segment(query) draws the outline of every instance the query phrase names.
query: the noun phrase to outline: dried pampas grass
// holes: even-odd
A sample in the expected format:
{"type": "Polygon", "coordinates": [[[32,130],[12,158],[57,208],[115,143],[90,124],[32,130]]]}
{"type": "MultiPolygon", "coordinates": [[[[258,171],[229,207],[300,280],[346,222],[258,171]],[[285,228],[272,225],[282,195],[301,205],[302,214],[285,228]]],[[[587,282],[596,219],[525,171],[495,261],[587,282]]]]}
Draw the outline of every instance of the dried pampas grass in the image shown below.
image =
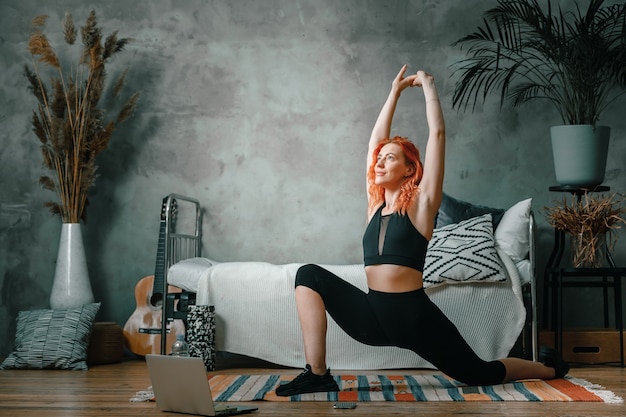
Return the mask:
{"type": "MultiPolygon", "coordinates": [[[[41,176],[39,183],[45,189],[56,191],[61,202],[48,202],[44,205],[54,214],[59,214],[65,223],[77,223],[85,218],[85,209],[88,204],[87,191],[95,184],[97,167],[95,157],[107,147],[115,126],[125,120],[134,112],[140,93],[135,93],[123,103],[115,119],[107,122],[103,120],[105,113],[104,109],[98,107],[105,90],[105,65],[108,59],[125,48],[130,39],[125,38],[119,39],[116,30],[103,41],[101,31],[97,24],[96,14],[92,11],[81,29],[82,49],[76,65],[64,70],[60,60],[42,29],[48,17],[43,15],[32,20],[32,29],[27,48],[33,57],[32,68],[25,64],[24,72],[29,84],[29,88],[37,100],[37,107],[32,116],[32,128],[41,144],[44,166],[55,173],[50,176],[41,176]],[[51,79],[49,86],[43,81],[51,79]]],[[[67,45],[73,45],[78,33],[71,14],[67,12],[63,21],[63,36],[67,45]]],[[[112,96],[117,97],[122,89],[127,72],[125,70],[112,87],[112,96]]]]}
{"type": "Polygon", "coordinates": [[[626,222],[622,216],[626,209],[623,205],[624,197],[616,193],[608,196],[602,195],[596,199],[586,192],[579,201],[573,198],[570,204],[566,199],[553,207],[545,207],[546,217],[549,223],[556,229],[572,235],[572,259],[575,267],[600,267],[604,261],[604,255],[603,251],[606,247],[608,237],[609,249],[613,248],[617,237],[616,232],[626,222]]]}

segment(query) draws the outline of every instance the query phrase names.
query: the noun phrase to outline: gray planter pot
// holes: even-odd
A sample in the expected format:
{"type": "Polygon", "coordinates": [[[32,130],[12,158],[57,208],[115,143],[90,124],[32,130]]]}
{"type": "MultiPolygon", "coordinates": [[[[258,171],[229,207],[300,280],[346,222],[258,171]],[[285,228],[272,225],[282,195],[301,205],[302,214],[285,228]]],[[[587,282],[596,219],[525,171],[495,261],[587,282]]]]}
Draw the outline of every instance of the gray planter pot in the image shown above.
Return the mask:
{"type": "Polygon", "coordinates": [[[610,133],[610,126],[598,126],[594,129],[592,125],[565,125],[561,126],[552,126],[551,135],[555,172],[557,183],[563,186],[592,187],[599,185],[604,181],[610,133]]]}

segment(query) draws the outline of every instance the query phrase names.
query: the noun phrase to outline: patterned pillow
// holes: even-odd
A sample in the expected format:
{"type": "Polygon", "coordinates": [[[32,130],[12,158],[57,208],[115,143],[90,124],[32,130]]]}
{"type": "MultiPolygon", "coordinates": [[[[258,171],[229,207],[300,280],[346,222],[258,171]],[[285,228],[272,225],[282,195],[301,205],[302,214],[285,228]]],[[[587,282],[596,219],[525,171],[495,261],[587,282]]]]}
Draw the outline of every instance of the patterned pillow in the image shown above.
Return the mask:
{"type": "Polygon", "coordinates": [[[77,308],[58,310],[44,309],[40,310],[22,311],[18,314],[15,342],[15,351],[11,353],[0,366],[0,369],[60,369],[87,370],[87,365],[86,361],[89,338],[95,317],[100,307],[100,303],[92,303],[77,308]]]}
{"type": "Polygon", "coordinates": [[[480,216],[434,230],[433,236],[429,242],[424,269],[424,287],[430,287],[446,283],[482,282],[497,282],[506,281],[507,276],[495,248],[491,213],[480,216]]]}

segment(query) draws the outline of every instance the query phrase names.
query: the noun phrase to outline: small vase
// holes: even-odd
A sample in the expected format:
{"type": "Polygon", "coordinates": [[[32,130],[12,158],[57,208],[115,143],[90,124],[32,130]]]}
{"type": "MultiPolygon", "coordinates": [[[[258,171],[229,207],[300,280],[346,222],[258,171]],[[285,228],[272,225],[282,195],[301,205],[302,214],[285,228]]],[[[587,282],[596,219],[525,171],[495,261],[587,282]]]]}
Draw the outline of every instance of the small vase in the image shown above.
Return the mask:
{"type": "Polygon", "coordinates": [[[63,223],[62,227],[55,274],[50,297],[50,305],[52,309],[64,309],[77,307],[93,302],[94,298],[90,283],[82,237],[81,228],[81,223],[63,223]]]}
{"type": "Polygon", "coordinates": [[[604,266],[606,255],[606,238],[605,234],[600,234],[582,233],[572,237],[572,246],[571,250],[573,267],[578,268],[599,268],[604,266]]]}

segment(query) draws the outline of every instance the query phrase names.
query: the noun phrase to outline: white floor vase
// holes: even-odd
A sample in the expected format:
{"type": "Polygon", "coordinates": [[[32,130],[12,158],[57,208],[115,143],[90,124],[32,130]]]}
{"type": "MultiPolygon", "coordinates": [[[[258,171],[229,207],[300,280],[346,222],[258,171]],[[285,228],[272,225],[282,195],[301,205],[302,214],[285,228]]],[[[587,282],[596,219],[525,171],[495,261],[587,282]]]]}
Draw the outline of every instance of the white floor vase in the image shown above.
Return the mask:
{"type": "Polygon", "coordinates": [[[81,227],[81,223],[63,223],[62,228],[54,279],[50,297],[50,306],[54,309],[63,309],[76,307],[93,302],[94,298],[90,283],[82,237],[81,227]]]}

